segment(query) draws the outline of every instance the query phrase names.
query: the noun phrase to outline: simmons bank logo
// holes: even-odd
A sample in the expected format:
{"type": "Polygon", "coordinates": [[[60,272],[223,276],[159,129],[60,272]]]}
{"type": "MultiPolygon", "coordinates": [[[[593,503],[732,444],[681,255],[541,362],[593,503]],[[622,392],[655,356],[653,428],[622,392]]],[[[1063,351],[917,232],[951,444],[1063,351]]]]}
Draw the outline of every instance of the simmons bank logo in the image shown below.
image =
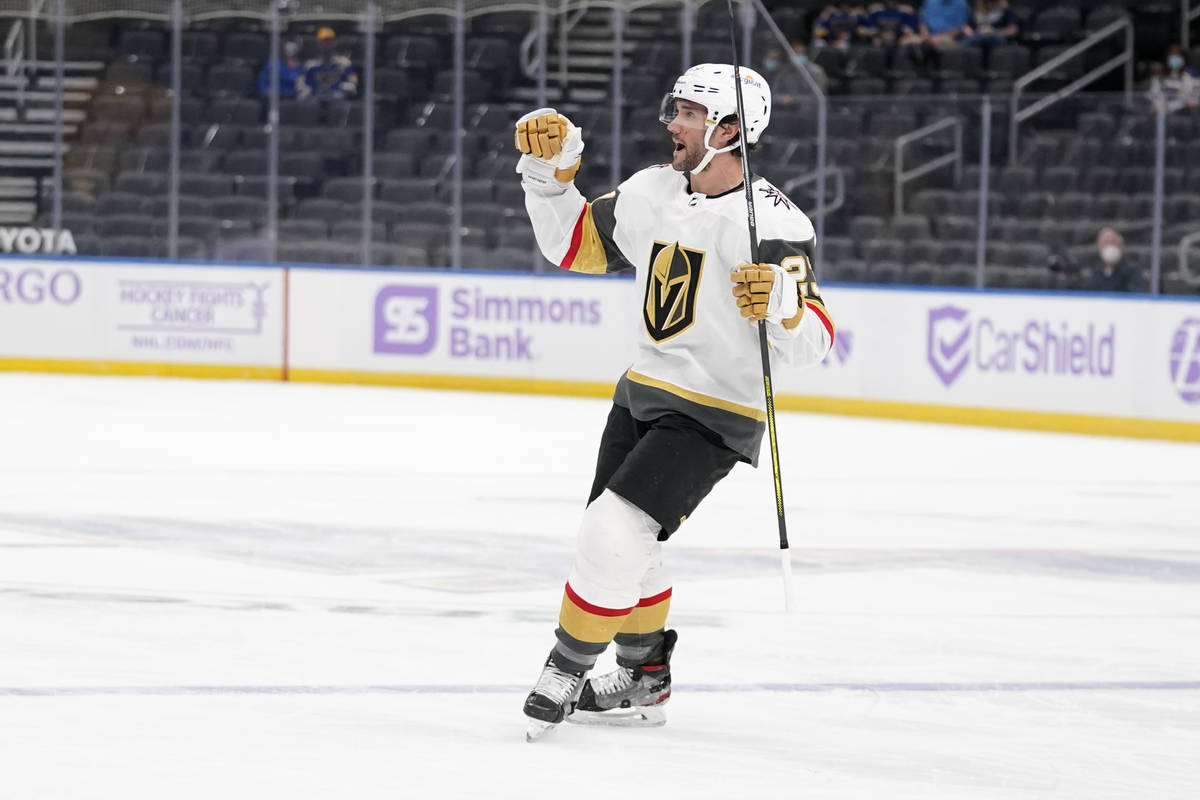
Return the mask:
{"type": "Polygon", "coordinates": [[[988,316],[973,318],[968,309],[947,305],[929,310],[927,333],[927,360],[939,380],[948,387],[955,383],[970,366],[982,373],[1046,375],[1073,377],[1093,376],[1106,378],[1113,376],[1115,356],[1115,323],[1102,327],[1092,322],[1074,328],[1066,321],[1053,322],[1043,319],[1022,319],[998,321],[988,316]]]}
{"type": "Polygon", "coordinates": [[[397,286],[384,286],[376,295],[374,318],[374,353],[417,355],[428,353],[436,344],[438,314],[437,287],[397,286]]]}
{"type": "Polygon", "coordinates": [[[1188,403],[1200,403],[1200,319],[1188,318],[1183,321],[1172,336],[1169,361],[1172,384],[1183,400],[1188,403]]]}

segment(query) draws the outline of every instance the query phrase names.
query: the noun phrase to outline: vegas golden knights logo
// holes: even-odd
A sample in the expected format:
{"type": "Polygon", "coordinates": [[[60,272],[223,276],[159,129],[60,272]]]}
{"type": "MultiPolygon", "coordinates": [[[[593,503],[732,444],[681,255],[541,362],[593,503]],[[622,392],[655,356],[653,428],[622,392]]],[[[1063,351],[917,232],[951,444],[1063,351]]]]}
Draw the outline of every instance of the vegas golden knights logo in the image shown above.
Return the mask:
{"type": "Polygon", "coordinates": [[[644,307],[644,320],[648,334],[654,341],[664,341],[686,330],[694,324],[696,299],[706,253],[680,246],[677,242],[669,244],[655,241],[651,251],[644,307]]]}

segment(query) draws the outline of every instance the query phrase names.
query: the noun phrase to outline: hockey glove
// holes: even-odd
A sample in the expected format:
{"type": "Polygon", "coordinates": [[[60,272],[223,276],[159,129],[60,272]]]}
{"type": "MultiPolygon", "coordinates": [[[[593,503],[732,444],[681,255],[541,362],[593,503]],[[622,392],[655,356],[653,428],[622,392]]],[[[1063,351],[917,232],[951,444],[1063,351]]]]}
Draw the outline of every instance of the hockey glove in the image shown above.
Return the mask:
{"type": "Polygon", "coordinates": [[[580,167],[583,148],[582,131],[552,108],[544,108],[527,113],[516,122],[515,146],[523,154],[516,167],[526,189],[548,195],[561,194],[573,180],[580,167]]]}
{"type": "Polygon", "coordinates": [[[780,324],[786,329],[791,330],[799,324],[803,309],[795,280],[782,266],[771,264],[755,264],[739,263],[731,273],[731,279],[734,283],[733,293],[742,316],[751,321],[765,320],[770,323],[780,324]]]}

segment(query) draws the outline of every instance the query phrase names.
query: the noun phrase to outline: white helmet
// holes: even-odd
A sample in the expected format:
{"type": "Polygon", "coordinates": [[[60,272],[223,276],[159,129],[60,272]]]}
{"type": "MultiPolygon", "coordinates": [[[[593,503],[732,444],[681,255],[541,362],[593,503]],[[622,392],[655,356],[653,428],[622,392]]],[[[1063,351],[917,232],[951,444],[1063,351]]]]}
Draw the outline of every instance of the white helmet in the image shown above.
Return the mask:
{"type": "MultiPolygon", "coordinates": [[[[704,140],[708,153],[693,172],[702,171],[716,154],[730,151],[740,146],[742,134],[724,148],[716,149],[711,146],[711,138],[717,124],[725,117],[738,114],[733,65],[705,63],[691,67],[678,78],[672,90],[664,97],[660,110],[660,120],[667,124],[673,122],[678,114],[676,99],[684,99],[703,106],[708,111],[704,124],[707,129],[704,140]]],[[[746,120],[742,121],[740,128],[749,144],[755,144],[769,123],[771,107],[771,91],[766,81],[757,71],[744,67],[739,67],[746,120]]]]}

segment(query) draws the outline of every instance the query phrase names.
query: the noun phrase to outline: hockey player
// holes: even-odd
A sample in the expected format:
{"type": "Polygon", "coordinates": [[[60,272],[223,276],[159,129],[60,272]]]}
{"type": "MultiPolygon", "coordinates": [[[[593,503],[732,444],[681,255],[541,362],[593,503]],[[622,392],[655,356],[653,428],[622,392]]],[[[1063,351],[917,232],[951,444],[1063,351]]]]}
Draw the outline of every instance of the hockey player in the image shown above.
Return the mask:
{"type": "Polygon", "coordinates": [[[739,146],[756,144],[770,120],[771,93],[764,79],[754,71],[741,69],[746,124],[738,120],[733,67],[703,63],[686,71],[663,100],[660,116],[673,149],[670,163],[638,171],[613,191],[589,203],[573,185],[583,150],[582,131],[553,109],[535,110],[518,120],[515,138],[527,208],[541,252],[564,269],[590,274],[634,269],[641,299],[635,362],[618,381],[600,448],[593,486],[578,534],[576,555],[564,592],[554,646],[524,707],[531,741],[577,710],[606,717],[627,714],[641,724],[662,724],[661,704],[670,697],[670,661],[677,635],[665,629],[672,589],[660,556],[662,545],[738,461],[756,464],[766,421],[757,321],[765,319],[773,355],[800,366],[819,362],[831,348],[835,329],[820,297],[810,261],[815,234],[809,219],[775,187],[761,177],[752,179],[762,264],[745,264],[750,248],[739,146]],[[609,643],[615,640],[618,670],[589,680],[585,677],[609,643]]]}

